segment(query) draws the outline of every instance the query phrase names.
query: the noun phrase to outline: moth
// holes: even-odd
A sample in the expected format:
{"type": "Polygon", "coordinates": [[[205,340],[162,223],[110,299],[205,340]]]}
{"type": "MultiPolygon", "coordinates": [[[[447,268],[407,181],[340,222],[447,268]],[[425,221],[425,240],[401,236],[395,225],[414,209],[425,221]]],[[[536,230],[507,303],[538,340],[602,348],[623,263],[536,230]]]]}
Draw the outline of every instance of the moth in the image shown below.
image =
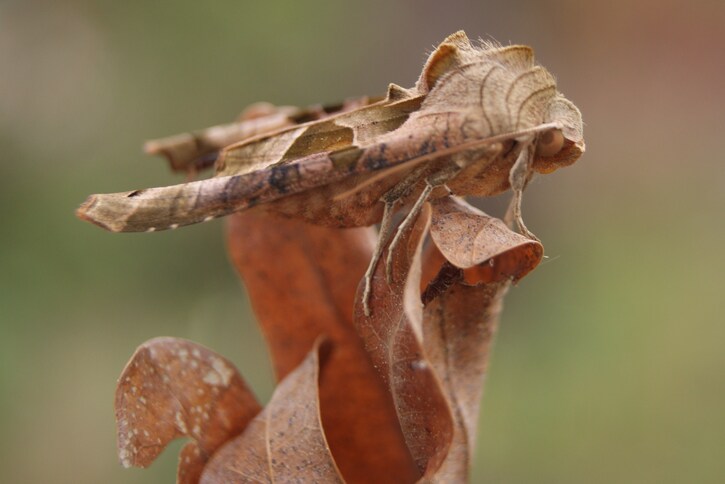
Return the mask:
{"type": "Polygon", "coordinates": [[[167,156],[173,169],[193,173],[213,164],[216,174],[210,178],[176,185],[89,196],[76,212],[79,217],[111,231],[157,231],[205,221],[242,210],[256,209],[304,219],[315,223],[339,228],[381,224],[379,240],[366,276],[365,302],[369,296],[370,277],[390,236],[395,244],[393,216],[397,211],[409,210],[397,230],[413,222],[427,199],[450,195],[487,197],[512,189],[511,217],[524,235],[532,237],[521,217],[522,192],[534,173],[548,173],[575,162],[585,150],[580,110],[559,92],[552,74],[535,62],[532,48],[520,45],[503,46],[492,42],[472,43],[462,30],[447,37],[429,56],[415,85],[407,89],[391,83],[384,98],[366,98],[330,108],[275,108],[258,104],[238,122],[147,143],[146,151],[167,156]]]}

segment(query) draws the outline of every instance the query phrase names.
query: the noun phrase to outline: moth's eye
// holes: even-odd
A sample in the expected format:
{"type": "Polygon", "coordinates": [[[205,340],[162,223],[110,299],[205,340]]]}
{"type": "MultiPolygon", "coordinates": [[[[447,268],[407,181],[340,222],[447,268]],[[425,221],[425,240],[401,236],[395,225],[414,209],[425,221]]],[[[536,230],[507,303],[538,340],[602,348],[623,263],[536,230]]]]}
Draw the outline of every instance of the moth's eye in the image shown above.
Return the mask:
{"type": "Polygon", "coordinates": [[[561,130],[557,129],[551,129],[541,134],[537,142],[536,154],[543,157],[550,157],[560,152],[564,145],[565,138],[561,130]]]}

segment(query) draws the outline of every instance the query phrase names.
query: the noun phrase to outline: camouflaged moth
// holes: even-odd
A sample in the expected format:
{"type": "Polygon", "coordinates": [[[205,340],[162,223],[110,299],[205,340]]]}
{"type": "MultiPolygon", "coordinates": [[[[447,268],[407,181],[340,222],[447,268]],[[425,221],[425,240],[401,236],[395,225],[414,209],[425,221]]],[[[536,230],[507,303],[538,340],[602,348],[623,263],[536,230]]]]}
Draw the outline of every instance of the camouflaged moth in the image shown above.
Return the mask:
{"type": "Polygon", "coordinates": [[[255,108],[238,122],[148,143],[146,151],[167,155],[174,169],[194,172],[213,162],[215,177],[171,186],[89,196],[77,211],[78,216],[111,231],[156,231],[204,221],[253,207],[334,227],[352,227],[381,223],[380,239],[367,276],[368,281],[387,239],[392,235],[392,214],[399,209],[410,208],[403,225],[413,222],[426,200],[447,195],[492,196],[511,188],[514,194],[511,213],[522,233],[532,236],[521,220],[521,192],[534,173],[548,173],[574,162],[585,151],[580,111],[558,91],[552,74],[535,63],[532,49],[524,45],[503,46],[488,42],[472,44],[462,30],[446,38],[430,55],[415,86],[407,89],[391,84],[384,99],[365,99],[330,109],[255,108]]]}

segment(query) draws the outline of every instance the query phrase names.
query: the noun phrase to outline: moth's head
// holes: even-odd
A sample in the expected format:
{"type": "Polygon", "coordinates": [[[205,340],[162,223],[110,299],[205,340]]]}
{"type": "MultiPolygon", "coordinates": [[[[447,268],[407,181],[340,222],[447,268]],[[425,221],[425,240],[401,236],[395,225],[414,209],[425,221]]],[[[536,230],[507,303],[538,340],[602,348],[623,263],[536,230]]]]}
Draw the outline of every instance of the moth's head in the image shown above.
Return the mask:
{"type": "Polygon", "coordinates": [[[559,94],[550,101],[544,122],[554,124],[558,127],[540,133],[536,140],[536,147],[533,167],[535,171],[545,174],[550,173],[561,167],[573,164],[582,154],[585,150],[585,145],[583,137],[583,124],[580,112],[574,104],[559,94]]]}

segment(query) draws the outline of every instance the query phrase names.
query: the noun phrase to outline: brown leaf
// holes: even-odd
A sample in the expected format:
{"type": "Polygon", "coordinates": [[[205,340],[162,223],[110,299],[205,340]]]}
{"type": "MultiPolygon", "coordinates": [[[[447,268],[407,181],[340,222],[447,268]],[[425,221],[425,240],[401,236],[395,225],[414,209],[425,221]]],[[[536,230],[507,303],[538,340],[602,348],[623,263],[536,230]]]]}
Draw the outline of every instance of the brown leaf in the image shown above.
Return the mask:
{"type": "Polygon", "coordinates": [[[186,444],[181,450],[179,456],[179,463],[177,467],[177,484],[197,484],[204,468],[208,460],[208,456],[204,455],[198,445],[194,440],[186,444]]]}
{"type": "Polygon", "coordinates": [[[457,267],[464,269],[477,268],[464,274],[469,282],[485,281],[490,282],[512,279],[516,282],[537,266],[543,255],[543,246],[538,242],[527,238],[510,230],[501,220],[489,216],[460,199],[449,197],[445,197],[431,202],[433,210],[431,229],[431,237],[446,259],[457,267]]]}
{"type": "Polygon", "coordinates": [[[454,432],[449,452],[444,461],[432,476],[439,482],[460,482],[467,481],[475,445],[477,424],[485,372],[491,342],[496,329],[503,297],[510,283],[503,281],[471,285],[459,280],[453,282],[440,294],[426,305],[423,318],[424,346],[426,356],[438,378],[442,382],[443,392],[452,412],[454,424],[454,432]]]}
{"type": "Polygon", "coordinates": [[[374,243],[374,232],[368,229],[337,230],[310,225],[301,221],[272,215],[257,210],[229,217],[227,244],[232,260],[244,282],[252,306],[270,347],[276,375],[279,381],[300,364],[321,332],[332,334],[353,331],[343,321],[351,319],[351,309],[357,284],[364,271],[374,243]]]}
{"type": "Polygon", "coordinates": [[[241,432],[250,420],[261,410],[253,395],[230,362],[203,346],[178,338],[156,338],[145,343],[136,350],[119,378],[115,401],[119,456],[122,464],[127,467],[132,466],[146,467],[156,458],[171,440],[183,436],[190,436],[194,441],[186,446],[182,452],[179,467],[179,482],[197,482],[199,473],[209,456],[223,443],[241,432]]]}
{"type": "Polygon", "coordinates": [[[352,309],[357,285],[368,264],[375,241],[374,229],[334,229],[310,225],[298,220],[276,217],[267,213],[251,211],[237,214],[229,218],[228,244],[231,257],[245,284],[254,310],[271,351],[274,366],[278,379],[282,379],[302,361],[316,339],[323,333],[332,341],[335,349],[320,380],[320,394],[322,419],[327,439],[338,466],[347,482],[413,482],[417,473],[402,435],[390,395],[376,374],[371,362],[352,324],[352,309]]]}
{"type": "Polygon", "coordinates": [[[456,482],[467,481],[474,448],[481,395],[490,345],[497,326],[503,298],[512,280],[518,280],[532,270],[540,262],[543,251],[541,244],[513,232],[499,220],[490,217],[462,201],[448,197],[433,202],[431,234],[435,243],[428,247],[424,263],[425,279],[432,279],[424,292],[425,307],[423,317],[423,343],[426,357],[442,385],[442,389],[453,416],[454,430],[449,452],[439,468],[430,474],[431,479],[440,482],[456,482]]]}
{"type": "MultiPolygon", "coordinates": [[[[385,263],[381,262],[377,265],[372,282],[371,314],[366,318],[360,296],[356,301],[355,314],[357,326],[375,366],[394,399],[397,413],[406,441],[420,474],[428,477],[438,468],[446,457],[453,433],[453,422],[449,407],[441,390],[441,386],[426,357],[422,345],[422,307],[419,290],[421,245],[426,232],[430,211],[426,208],[415,225],[404,233],[393,254],[392,280],[388,283],[386,279],[385,263]]],[[[385,262],[388,246],[381,260],[385,262]]]]}
{"type": "Polygon", "coordinates": [[[540,244],[514,233],[503,224],[457,200],[446,198],[433,202],[430,212],[421,216],[414,229],[407,232],[394,250],[392,278],[389,285],[385,278],[384,264],[379,264],[374,275],[371,304],[371,317],[365,318],[360,303],[356,309],[356,323],[377,368],[393,395],[401,426],[414,459],[426,482],[461,482],[467,480],[475,441],[476,425],[489,346],[495,328],[501,300],[512,279],[523,277],[539,262],[543,250],[540,244]],[[436,245],[430,244],[424,265],[419,258],[427,216],[432,218],[431,232],[436,245]],[[420,292],[421,272],[429,280],[436,271],[436,275],[425,290],[426,306],[422,308],[420,292]],[[480,282],[470,286],[466,280],[480,282]]]}
{"type": "Polygon", "coordinates": [[[319,366],[324,365],[330,346],[315,344],[313,349],[304,361],[281,381],[265,409],[249,424],[244,432],[224,446],[214,455],[205,469],[201,479],[201,483],[267,482],[343,482],[326,441],[321,422],[318,389],[319,366]]]}

